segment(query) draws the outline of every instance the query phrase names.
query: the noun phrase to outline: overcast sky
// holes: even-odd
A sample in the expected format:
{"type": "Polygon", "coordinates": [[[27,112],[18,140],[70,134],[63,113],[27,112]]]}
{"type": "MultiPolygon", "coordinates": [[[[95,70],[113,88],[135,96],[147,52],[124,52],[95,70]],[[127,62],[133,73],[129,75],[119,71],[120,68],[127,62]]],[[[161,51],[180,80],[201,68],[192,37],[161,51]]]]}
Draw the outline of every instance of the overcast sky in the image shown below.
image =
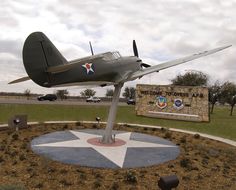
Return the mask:
{"type": "MultiPolygon", "coordinates": [[[[22,61],[22,49],[24,41],[29,34],[35,31],[43,31],[68,60],[90,55],[88,41],[92,41],[95,53],[118,50],[123,55],[133,55],[132,46],[132,40],[135,39],[137,43],[140,56],[144,62],[153,65],[201,51],[212,49],[221,46],[233,44],[232,47],[221,52],[178,66],[164,70],[160,72],[145,76],[140,80],[126,83],[127,86],[133,86],[138,83],[159,84],[169,84],[171,79],[178,74],[182,74],[190,70],[197,70],[208,74],[213,83],[215,80],[236,82],[236,0],[147,0],[143,1],[139,0],[128,0],[124,1],[116,0],[44,0],[39,1],[29,0],[0,0],[0,91],[14,92],[15,91],[22,92],[27,89],[37,93],[50,93],[57,89],[48,89],[40,87],[31,81],[12,85],[7,85],[8,82],[21,77],[26,76],[22,61]]],[[[104,95],[106,88],[96,88],[98,97],[104,95]]],[[[79,95],[79,89],[75,87],[69,90],[72,95],[79,95]]]]}

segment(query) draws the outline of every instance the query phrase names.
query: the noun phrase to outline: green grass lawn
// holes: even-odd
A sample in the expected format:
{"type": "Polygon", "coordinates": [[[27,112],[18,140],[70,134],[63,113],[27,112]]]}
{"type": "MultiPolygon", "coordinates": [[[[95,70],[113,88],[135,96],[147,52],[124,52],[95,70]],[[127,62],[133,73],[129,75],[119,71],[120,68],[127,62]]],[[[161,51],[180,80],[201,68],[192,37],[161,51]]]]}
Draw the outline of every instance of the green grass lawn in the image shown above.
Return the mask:
{"type": "MultiPolygon", "coordinates": [[[[118,108],[117,118],[117,122],[131,123],[146,124],[175,128],[190,130],[205,133],[223,137],[231,139],[236,140],[236,112],[233,116],[229,116],[229,107],[218,107],[214,110],[214,114],[211,115],[211,121],[208,123],[201,123],[180,121],[168,120],[136,116],[134,106],[122,106],[118,108]]],[[[7,123],[10,117],[16,114],[28,114],[28,121],[40,121],[40,122],[52,120],[76,120],[80,121],[85,120],[90,120],[94,121],[98,115],[102,120],[106,122],[109,109],[109,107],[96,105],[86,106],[76,106],[54,105],[24,105],[4,104],[0,104],[0,123],[7,123]]]]}

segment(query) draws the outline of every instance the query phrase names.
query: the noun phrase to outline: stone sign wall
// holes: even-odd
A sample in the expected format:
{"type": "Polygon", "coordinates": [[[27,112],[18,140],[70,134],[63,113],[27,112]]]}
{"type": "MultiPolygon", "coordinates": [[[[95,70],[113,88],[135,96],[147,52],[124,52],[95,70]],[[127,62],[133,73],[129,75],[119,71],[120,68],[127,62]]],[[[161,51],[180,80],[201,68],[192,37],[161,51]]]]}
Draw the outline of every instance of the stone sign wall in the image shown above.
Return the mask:
{"type": "Polygon", "coordinates": [[[141,115],[151,117],[180,120],[195,121],[202,121],[209,122],[209,112],[208,93],[208,89],[205,87],[180,86],[166,85],[148,85],[138,84],[136,87],[136,105],[135,109],[137,115],[141,115]]]}

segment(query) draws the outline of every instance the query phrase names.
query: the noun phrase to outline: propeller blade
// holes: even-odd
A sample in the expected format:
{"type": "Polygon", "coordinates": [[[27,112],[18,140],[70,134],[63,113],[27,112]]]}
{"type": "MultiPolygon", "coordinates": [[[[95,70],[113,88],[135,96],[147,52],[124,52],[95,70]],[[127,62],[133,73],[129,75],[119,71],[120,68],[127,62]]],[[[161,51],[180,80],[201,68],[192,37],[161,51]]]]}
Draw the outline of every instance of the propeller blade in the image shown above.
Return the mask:
{"type": "Polygon", "coordinates": [[[141,66],[147,68],[152,66],[150,65],[145,63],[141,63],[141,66]]]}
{"type": "Polygon", "coordinates": [[[135,40],[133,40],[133,51],[135,56],[138,57],[139,57],[137,48],[135,40]]]}
{"type": "Polygon", "coordinates": [[[92,56],[93,54],[94,56],[93,48],[91,42],[89,41],[90,48],[92,56]]]}

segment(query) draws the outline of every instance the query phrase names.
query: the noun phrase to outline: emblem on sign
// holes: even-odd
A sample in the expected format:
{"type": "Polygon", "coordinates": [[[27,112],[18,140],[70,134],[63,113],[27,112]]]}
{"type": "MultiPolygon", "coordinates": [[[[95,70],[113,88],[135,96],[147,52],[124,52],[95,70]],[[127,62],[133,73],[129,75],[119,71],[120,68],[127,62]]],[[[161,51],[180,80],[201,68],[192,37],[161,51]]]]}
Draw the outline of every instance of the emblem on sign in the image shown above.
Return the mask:
{"type": "Polygon", "coordinates": [[[83,65],[81,66],[84,67],[86,70],[87,74],[93,74],[94,72],[93,67],[92,69],[93,64],[91,63],[86,63],[83,65]]]}
{"type": "Polygon", "coordinates": [[[184,107],[183,100],[181,99],[175,99],[174,102],[173,106],[174,108],[179,110],[183,108],[184,107]]]}
{"type": "Polygon", "coordinates": [[[158,96],[156,99],[156,104],[160,109],[164,109],[167,105],[167,101],[166,97],[162,96],[158,96]]]}

